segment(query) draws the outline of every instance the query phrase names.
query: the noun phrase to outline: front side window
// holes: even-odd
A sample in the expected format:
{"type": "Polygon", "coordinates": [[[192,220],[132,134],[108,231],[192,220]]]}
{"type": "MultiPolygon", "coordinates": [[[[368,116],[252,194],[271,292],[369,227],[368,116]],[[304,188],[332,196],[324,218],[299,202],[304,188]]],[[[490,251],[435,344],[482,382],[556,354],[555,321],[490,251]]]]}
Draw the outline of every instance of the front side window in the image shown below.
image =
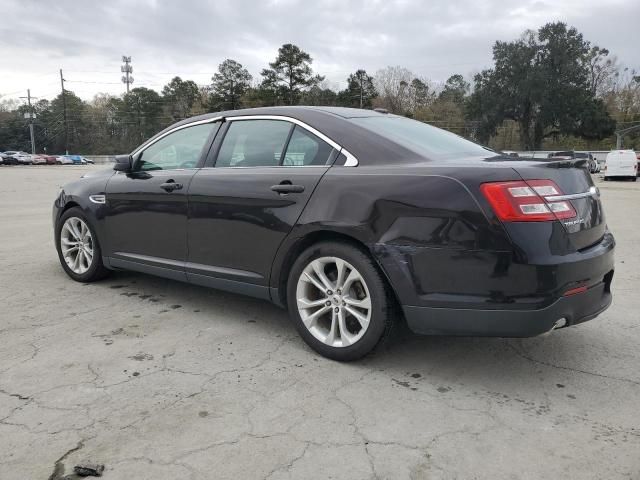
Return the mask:
{"type": "Polygon", "coordinates": [[[297,125],[290,139],[283,161],[283,166],[298,166],[321,165],[326,165],[334,148],[316,136],[297,125]]]}
{"type": "Polygon", "coordinates": [[[216,167],[253,167],[276,166],[280,165],[280,160],[292,127],[289,122],[277,120],[240,120],[231,121],[217,157],[216,167]]]}
{"type": "Polygon", "coordinates": [[[215,129],[219,128],[219,122],[215,122],[187,127],[174,132],[157,141],[143,151],[137,162],[137,170],[143,171],[179,169],[196,167],[208,138],[215,129]]]}

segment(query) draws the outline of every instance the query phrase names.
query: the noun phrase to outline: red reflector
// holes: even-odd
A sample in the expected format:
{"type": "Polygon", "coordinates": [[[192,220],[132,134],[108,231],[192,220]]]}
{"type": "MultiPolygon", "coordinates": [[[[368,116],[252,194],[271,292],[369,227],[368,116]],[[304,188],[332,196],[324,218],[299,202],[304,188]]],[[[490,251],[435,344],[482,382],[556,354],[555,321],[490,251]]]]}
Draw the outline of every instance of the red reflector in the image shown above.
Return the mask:
{"type": "Polygon", "coordinates": [[[480,187],[481,191],[490,204],[500,220],[508,222],[522,222],[531,221],[536,222],[572,218],[576,216],[576,211],[568,200],[547,201],[545,197],[553,197],[563,194],[558,186],[551,180],[528,180],[526,181],[517,181],[484,183],[480,187]]]}
{"type": "Polygon", "coordinates": [[[562,295],[565,296],[571,296],[577,294],[583,293],[587,291],[587,287],[586,286],[582,286],[580,287],[574,288],[567,291],[562,295]]]}

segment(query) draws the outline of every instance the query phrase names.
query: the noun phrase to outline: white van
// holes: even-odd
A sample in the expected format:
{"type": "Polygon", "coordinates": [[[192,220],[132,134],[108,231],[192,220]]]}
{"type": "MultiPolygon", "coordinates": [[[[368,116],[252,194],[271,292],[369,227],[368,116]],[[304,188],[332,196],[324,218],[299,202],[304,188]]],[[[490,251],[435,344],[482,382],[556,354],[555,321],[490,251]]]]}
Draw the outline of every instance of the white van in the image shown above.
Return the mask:
{"type": "Polygon", "coordinates": [[[605,181],[615,177],[621,177],[630,178],[635,182],[637,178],[638,161],[635,152],[632,150],[616,150],[608,153],[606,158],[604,176],[605,181]]]}

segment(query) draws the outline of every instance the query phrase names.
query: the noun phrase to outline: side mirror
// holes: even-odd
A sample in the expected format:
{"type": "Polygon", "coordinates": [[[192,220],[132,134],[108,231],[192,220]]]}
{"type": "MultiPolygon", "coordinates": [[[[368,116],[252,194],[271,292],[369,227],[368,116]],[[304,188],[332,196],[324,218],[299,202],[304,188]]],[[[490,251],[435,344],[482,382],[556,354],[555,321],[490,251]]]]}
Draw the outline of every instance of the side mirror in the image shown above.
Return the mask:
{"type": "Polygon", "coordinates": [[[115,163],[113,167],[115,171],[131,172],[133,165],[133,159],[131,155],[127,154],[128,155],[119,155],[115,157],[115,163]]]}

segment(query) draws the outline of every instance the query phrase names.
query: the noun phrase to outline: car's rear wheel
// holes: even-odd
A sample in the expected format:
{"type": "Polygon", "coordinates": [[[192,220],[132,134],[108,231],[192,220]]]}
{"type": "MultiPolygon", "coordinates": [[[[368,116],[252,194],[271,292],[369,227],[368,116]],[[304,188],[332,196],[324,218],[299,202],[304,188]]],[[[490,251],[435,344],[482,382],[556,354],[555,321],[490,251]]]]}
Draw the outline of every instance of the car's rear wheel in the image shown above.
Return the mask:
{"type": "Polygon", "coordinates": [[[317,352],[329,358],[342,361],[356,360],[371,352],[388,334],[392,326],[394,301],[388,286],[374,262],[366,253],[346,243],[324,242],[315,245],[303,252],[293,266],[288,280],[287,297],[289,311],[302,338],[317,352]]]}
{"type": "Polygon", "coordinates": [[[56,246],[61,264],[66,273],[74,280],[81,282],[91,282],[104,278],[110,271],[103,266],[100,246],[96,234],[84,212],[78,206],[65,211],[59,220],[56,232],[56,246]]]}

